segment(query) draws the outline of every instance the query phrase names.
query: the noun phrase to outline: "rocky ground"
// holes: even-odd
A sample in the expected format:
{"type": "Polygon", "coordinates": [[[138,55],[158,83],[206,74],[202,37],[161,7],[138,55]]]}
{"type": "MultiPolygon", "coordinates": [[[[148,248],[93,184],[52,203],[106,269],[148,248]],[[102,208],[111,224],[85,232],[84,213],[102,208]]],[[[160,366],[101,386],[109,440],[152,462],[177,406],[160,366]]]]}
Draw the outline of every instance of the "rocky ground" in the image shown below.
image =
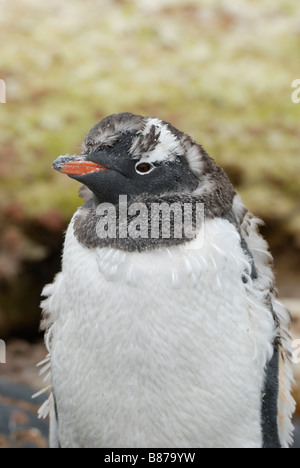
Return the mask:
{"type": "Polygon", "coordinates": [[[0,381],[0,448],[47,448],[48,444],[48,421],[37,419],[37,412],[46,397],[39,397],[32,399],[33,392],[32,388],[21,384],[17,384],[1,378],[0,381]]]}
{"type": "Polygon", "coordinates": [[[6,364],[0,364],[0,369],[1,373],[0,380],[0,448],[47,448],[48,432],[48,421],[42,421],[37,418],[37,411],[47,397],[41,396],[32,400],[32,395],[43,386],[42,380],[39,376],[36,364],[45,358],[46,351],[42,341],[31,344],[23,340],[12,340],[7,343],[6,354],[6,364]]]}

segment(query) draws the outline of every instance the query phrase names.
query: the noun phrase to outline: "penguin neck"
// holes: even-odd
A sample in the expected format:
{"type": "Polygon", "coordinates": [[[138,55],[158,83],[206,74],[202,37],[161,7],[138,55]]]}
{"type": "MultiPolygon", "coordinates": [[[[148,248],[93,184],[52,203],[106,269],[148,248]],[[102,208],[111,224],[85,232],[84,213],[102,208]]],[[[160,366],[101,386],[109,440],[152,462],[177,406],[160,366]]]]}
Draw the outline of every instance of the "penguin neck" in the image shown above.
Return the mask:
{"type": "Polygon", "coordinates": [[[232,204],[218,205],[215,198],[207,195],[197,196],[189,193],[179,194],[168,193],[162,196],[150,196],[145,194],[130,198],[125,195],[119,196],[119,202],[116,206],[108,203],[99,203],[96,197],[91,198],[76,213],[74,223],[74,235],[79,243],[90,249],[108,247],[128,252],[141,252],[188,243],[195,239],[204,225],[205,219],[223,216],[231,208],[232,204]]]}

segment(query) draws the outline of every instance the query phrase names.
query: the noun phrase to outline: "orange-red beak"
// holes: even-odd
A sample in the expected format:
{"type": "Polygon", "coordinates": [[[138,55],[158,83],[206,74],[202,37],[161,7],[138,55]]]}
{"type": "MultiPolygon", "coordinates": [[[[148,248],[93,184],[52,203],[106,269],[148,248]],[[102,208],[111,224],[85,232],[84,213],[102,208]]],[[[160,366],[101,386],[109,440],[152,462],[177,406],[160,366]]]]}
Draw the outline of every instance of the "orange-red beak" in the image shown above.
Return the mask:
{"type": "Polygon", "coordinates": [[[81,159],[72,158],[64,157],[60,157],[53,163],[53,168],[64,174],[71,175],[69,176],[83,175],[106,170],[106,168],[94,162],[81,159]]]}

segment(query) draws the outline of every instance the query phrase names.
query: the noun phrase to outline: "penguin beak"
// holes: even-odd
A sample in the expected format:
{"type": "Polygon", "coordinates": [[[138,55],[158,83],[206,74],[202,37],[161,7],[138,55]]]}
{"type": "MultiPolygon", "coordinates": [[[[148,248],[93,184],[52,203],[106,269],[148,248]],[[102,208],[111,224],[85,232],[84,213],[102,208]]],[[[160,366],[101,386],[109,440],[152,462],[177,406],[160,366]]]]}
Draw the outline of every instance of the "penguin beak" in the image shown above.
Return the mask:
{"type": "Polygon", "coordinates": [[[58,171],[64,174],[71,176],[79,176],[102,171],[106,170],[107,168],[100,165],[94,162],[86,160],[79,156],[60,156],[53,164],[53,168],[58,171]]]}

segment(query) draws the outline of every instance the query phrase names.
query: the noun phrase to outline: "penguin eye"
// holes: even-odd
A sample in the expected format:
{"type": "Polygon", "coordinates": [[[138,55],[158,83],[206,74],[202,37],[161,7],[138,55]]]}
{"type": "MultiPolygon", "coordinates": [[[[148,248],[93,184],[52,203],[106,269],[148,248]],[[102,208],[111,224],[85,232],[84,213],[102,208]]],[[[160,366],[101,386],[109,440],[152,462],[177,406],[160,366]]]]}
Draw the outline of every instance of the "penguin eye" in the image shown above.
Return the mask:
{"type": "Polygon", "coordinates": [[[154,168],[154,166],[152,164],[144,162],[140,163],[138,163],[135,167],[137,173],[143,175],[151,172],[154,168]]]}

